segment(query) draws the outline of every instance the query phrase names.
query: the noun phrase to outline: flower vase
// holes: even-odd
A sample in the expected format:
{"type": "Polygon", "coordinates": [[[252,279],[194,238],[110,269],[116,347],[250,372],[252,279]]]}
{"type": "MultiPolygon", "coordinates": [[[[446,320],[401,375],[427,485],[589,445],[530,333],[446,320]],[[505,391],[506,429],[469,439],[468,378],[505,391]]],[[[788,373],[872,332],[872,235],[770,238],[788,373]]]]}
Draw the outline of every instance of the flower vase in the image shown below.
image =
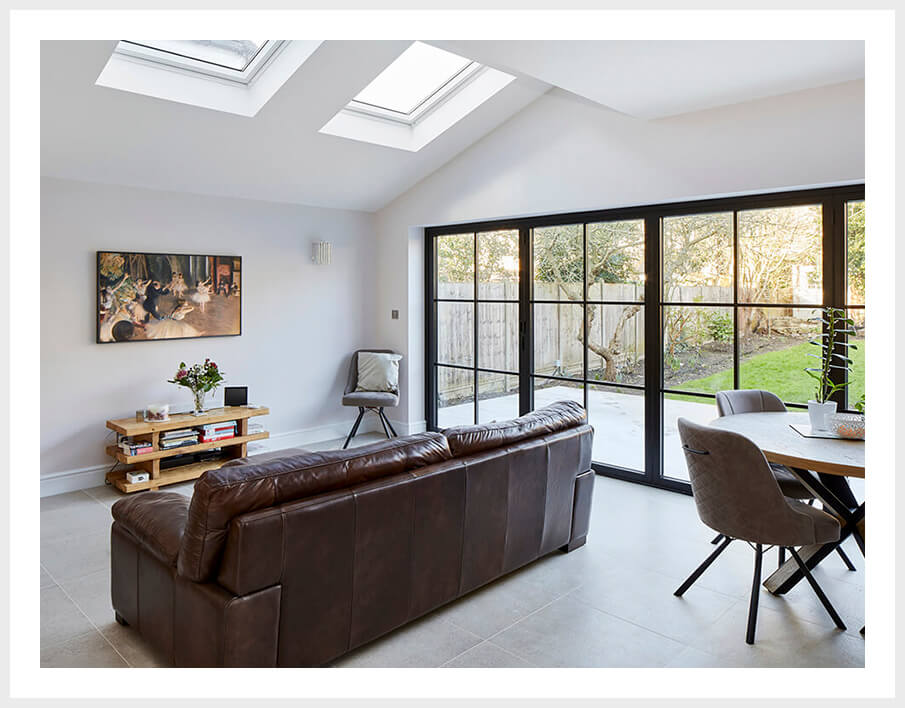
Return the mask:
{"type": "Polygon", "coordinates": [[[836,413],[837,404],[835,401],[821,402],[809,400],[807,405],[812,431],[823,431],[827,430],[827,416],[836,413]]]}
{"type": "Polygon", "coordinates": [[[192,391],[194,407],[193,415],[198,416],[203,415],[204,411],[204,401],[206,396],[206,392],[201,390],[192,391]]]}

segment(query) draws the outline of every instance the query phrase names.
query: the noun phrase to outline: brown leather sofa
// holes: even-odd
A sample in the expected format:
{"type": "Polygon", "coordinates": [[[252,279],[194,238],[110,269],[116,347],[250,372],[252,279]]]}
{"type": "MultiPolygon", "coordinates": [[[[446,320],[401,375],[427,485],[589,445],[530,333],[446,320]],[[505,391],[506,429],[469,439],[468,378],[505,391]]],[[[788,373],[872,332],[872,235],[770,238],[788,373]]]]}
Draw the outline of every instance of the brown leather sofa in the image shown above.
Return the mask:
{"type": "Polygon", "coordinates": [[[176,493],[148,492],[121,499],[112,508],[112,602],[118,622],[132,626],[175,666],[320,666],[556,549],[570,551],[584,544],[588,531],[594,475],[590,465],[593,433],[582,407],[567,400],[511,421],[414,435],[349,450],[324,452],[290,451],[289,455],[239,459],[198,478],[191,501],[176,493]]]}

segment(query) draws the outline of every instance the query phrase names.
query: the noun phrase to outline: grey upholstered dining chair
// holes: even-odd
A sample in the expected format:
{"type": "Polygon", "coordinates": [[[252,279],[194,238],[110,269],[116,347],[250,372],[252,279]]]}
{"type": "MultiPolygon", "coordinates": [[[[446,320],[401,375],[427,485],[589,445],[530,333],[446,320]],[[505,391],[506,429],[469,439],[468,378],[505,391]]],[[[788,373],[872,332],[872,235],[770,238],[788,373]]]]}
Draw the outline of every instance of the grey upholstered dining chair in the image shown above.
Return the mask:
{"type": "MultiPolygon", "coordinates": [[[[745,413],[762,412],[787,412],[787,408],[781,399],[770,391],[753,390],[731,390],[721,391],[716,394],[716,403],[719,417],[745,413]]],[[[787,466],[777,463],[769,462],[772,472],[784,496],[794,499],[806,500],[813,505],[814,495],[787,466]]],[[[822,482],[838,487],[840,482],[848,493],[848,497],[854,498],[845,479],[834,475],[832,481],[821,477],[822,482]]],[[[841,547],[836,547],[837,552],[849,571],[856,571],[855,566],[841,547]]],[[[785,550],[780,545],[778,562],[781,566],[785,561],[785,550]]],[[[716,544],[722,540],[722,535],[718,535],[710,542],[716,544]]],[[[839,495],[836,489],[831,487],[831,491],[839,495]]],[[[852,506],[846,498],[846,504],[852,506]]]]}
{"type": "Polygon", "coordinates": [[[360,391],[356,391],[358,384],[358,357],[361,352],[396,354],[393,350],[385,349],[361,349],[353,353],[350,364],[347,381],[341,405],[358,407],[359,414],[343,445],[343,449],[346,449],[357,432],[365,413],[370,411],[376,413],[382,424],[387,438],[398,436],[384,411],[384,407],[397,407],[399,402],[399,392],[360,391]]]}
{"type": "Polygon", "coordinates": [[[761,578],[762,557],[765,545],[775,545],[787,549],[837,627],[844,631],[845,625],[796,550],[795,546],[828,543],[840,538],[840,524],[835,517],[821,510],[784,496],[761,450],[750,439],[735,433],[697,424],[680,417],[677,422],[698,514],[702,522],[723,535],[723,542],[687,579],[675,592],[675,596],[682,596],[734,539],[744,541],[755,550],[755,563],[747,626],[746,643],[754,643],[761,578]]]}

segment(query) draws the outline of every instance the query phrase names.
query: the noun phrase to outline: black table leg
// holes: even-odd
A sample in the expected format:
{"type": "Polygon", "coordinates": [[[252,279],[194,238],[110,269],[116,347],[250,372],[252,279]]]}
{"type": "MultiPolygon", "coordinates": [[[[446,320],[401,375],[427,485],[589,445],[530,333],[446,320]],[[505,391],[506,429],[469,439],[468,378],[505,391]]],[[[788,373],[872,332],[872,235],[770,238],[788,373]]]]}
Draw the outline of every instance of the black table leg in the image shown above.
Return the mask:
{"type": "MultiPolygon", "coordinates": [[[[800,549],[799,554],[809,571],[817,566],[826,556],[834,552],[849,535],[853,535],[863,555],[864,551],[864,537],[858,525],[863,522],[865,515],[865,504],[863,503],[853,511],[843,504],[830,490],[826,488],[815,474],[807,470],[792,469],[793,473],[812,494],[824,504],[826,508],[841,519],[840,541],[828,544],[808,546],[800,549]]],[[[781,595],[787,592],[804,578],[802,571],[793,560],[789,560],[778,569],[764,582],[764,587],[774,594],[781,595]]]]}

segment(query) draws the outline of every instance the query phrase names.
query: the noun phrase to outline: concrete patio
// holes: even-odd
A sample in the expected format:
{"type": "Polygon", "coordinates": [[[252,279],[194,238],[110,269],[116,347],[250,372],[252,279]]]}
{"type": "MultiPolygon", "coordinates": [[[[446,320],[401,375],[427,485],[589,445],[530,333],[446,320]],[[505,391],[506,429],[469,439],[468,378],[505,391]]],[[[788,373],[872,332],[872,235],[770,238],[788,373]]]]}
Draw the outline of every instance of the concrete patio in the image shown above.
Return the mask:
{"type": "MultiPolygon", "coordinates": [[[[644,396],[596,388],[589,388],[588,400],[589,420],[596,430],[593,460],[630,469],[644,470],[644,396]]],[[[683,417],[699,423],[706,423],[717,417],[715,405],[708,401],[700,402],[667,399],[665,406],[664,425],[664,472],[667,477],[688,481],[688,477],[676,427],[676,418],[683,417]]],[[[518,414],[518,393],[479,400],[480,423],[509,419],[518,414]]],[[[538,408],[560,400],[583,402],[582,389],[563,385],[535,389],[535,404],[538,408]]],[[[470,402],[440,409],[438,422],[440,427],[473,424],[473,407],[470,402]]]]}

